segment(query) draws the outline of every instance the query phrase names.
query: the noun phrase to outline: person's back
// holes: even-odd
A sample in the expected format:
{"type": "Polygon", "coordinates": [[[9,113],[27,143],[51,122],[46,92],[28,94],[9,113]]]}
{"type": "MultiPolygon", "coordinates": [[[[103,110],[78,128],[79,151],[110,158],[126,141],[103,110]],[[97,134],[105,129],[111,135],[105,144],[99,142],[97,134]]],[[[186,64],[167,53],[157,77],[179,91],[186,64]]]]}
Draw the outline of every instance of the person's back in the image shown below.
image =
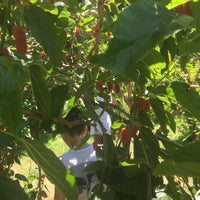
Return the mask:
{"type": "MultiPolygon", "coordinates": [[[[65,118],[68,122],[72,122],[69,126],[65,126],[66,133],[62,133],[62,137],[64,141],[70,148],[70,150],[62,155],[60,158],[64,165],[71,170],[71,171],[76,178],[77,187],[78,187],[79,196],[79,200],[84,200],[88,199],[89,192],[90,192],[92,188],[97,182],[97,178],[94,173],[89,173],[84,171],[84,170],[88,165],[97,160],[96,153],[94,149],[92,144],[88,144],[86,143],[80,148],[78,148],[79,145],[82,140],[82,139],[87,133],[88,129],[87,124],[84,123],[82,114],[79,109],[73,107],[65,118]],[[77,125],[73,125],[74,122],[77,125]],[[79,120],[79,122],[76,121],[79,120]]],[[[55,191],[54,200],[63,200],[65,199],[61,192],[57,189],[55,189],[55,191]]]]}

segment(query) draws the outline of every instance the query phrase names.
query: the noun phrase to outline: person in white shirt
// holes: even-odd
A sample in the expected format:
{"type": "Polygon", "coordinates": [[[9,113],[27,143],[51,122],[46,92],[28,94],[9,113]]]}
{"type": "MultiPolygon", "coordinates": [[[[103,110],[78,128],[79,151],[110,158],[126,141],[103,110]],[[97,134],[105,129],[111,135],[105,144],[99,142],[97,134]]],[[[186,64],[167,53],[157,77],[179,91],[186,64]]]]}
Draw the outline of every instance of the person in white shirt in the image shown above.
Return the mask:
{"type": "MultiPolygon", "coordinates": [[[[87,124],[83,120],[84,118],[81,112],[78,108],[74,107],[69,111],[69,112],[65,118],[68,122],[82,121],[77,124],[78,125],[70,126],[64,125],[65,129],[66,132],[62,134],[62,137],[64,141],[70,148],[70,150],[62,155],[60,158],[64,165],[71,170],[76,179],[76,183],[78,188],[79,196],[78,200],[87,200],[90,192],[95,184],[98,182],[97,178],[95,174],[91,172],[85,172],[84,170],[87,166],[93,162],[97,161],[96,151],[94,149],[92,144],[85,143],[81,148],[78,148],[81,141],[83,137],[87,134],[88,128],[87,124]]],[[[65,198],[63,194],[56,188],[55,187],[55,191],[54,200],[65,200],[65,198]]]]}

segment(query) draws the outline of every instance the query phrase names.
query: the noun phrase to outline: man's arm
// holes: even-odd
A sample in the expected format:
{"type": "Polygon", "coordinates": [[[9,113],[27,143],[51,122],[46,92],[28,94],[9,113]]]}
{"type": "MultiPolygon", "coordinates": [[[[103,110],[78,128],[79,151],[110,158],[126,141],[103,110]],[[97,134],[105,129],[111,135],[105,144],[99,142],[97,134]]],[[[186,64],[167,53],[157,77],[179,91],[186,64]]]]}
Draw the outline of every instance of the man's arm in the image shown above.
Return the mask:
{"type": "Polygon", "coordinates": [[[55,187],[54,198],[54,200],[65,200],[65,199],[64,195],[60,192],[60,190],[55,187]]]}

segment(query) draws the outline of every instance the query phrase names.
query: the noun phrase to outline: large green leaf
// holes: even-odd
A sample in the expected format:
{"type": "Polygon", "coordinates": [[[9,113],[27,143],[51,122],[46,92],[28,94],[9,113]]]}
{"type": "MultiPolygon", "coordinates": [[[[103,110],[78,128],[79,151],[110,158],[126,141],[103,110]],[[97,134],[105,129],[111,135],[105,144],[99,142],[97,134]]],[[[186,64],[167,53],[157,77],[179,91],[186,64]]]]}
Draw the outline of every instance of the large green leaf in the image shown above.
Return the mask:
{"type": "Polygon", "coordinates": [[[27,195],[22,188],[21,188],[19,183],[18,182],[8,178],[2,178],[1,176],[0,181],[0,200],[29,200],[28,196],[27,195]]]}
{"type": "Polygon", "coordinates": [[[51,115],[51,102],[50,93],[48,89],[45,81],[43,75],[41,68],[39,65],[33,65],[31,66],[30,66],[29,70],[32,86],[33,92],[38,109],[41,113],[44,118],[49,118],[51,115]]]}
{"type": "Polygon", "coordinates": [[[20,140],[26,149],[26,150],[31,158],[32,159],[42,168],[46,175],[49,180],[65,195],[67,199],[73,200],[77,200],[78,195],[77,190],[75,179],[75,177],[71,174],[70,170],[67,169],[51,150],[45,147],[42,143],[33,140],[29,140],[21,139],[20,140]]]}
{"type": "Polygon", "coordinates": [[[43,47],[45,51],[48,55],[49,56],[51,61],[54,65],[58,65],[61,63],[62,51],[63,48],[65,44],[66,33],[64,29],[65,28],[60,28],[55,25],[55,20],[56,16],[54,16],[50,13],[45,11],[41,8],[35,5],[29,4],[28,4],[24,7],[24,11],[23,15],[26,22],[32,34],[35,38],[43,47]]]}
{"type": "Polygon", "coordinates": [[[191,143],[186,145],[185,146],[180,148],[172,154],[172,159],[177,162],[195,162],[200,163],[200,158],[199,154],[200,150],[200,142],[193,142],[195,143],[191,143]],[[191,157],[191,153],[192,151],[192,155],[191,157]]]}
{"type": "Polygon", "coordinates": [[[184,107],[196,118],[200,121],[200,103],[199,105],[200,100],[200,96],[198,92],[195,89],[191,88],[190,87],[188,84],[180,82],[173,82],[171,85],[172,88],[176,99],[180,104],[184,107]]]}
{"type": "Polygon", "coordinates": [[[196,143],[192,143],[178,149],[179,150],[174,151],[170,159],[168,159],[156,166],[153,173],[157,175],[164,175],[168,176],[169,175],[188,176],[200,176],[200,159],[199,155],[200,149],[200,142],[194,142],[196,143]],[[192,157],[191,155],[192,153],[192,157]]]}
{"type": "Polygon", "coordinates": [[[66,85],[59,85],[55,87],[51,90],[50,94],[51,96],[51,113],[52,117],[59,117],[61,115],[66,99],[68,92],[69,87],[66,85]]]}
{"type": "Polygon", "coordinates": [[[168,159],[163,162],[156,167],[153,173],[156,175],[160,175],[171,176],[171,175],[184,176],[190,177],[190,176],[194,177],[196,176],[200,176],[200,163],[194,162],[176,162],[171,159],[168,159]]]}
{"type": "Polygon", "coordinates": [[[3,122],[8,129],[9,129],[13,132],[18,132],[21,126],[22,122],[22,101],[21,96],[20,89],[15,79],[9,71],[3,70],[0,67],[0,117],[3,122]]]}
{"type": "Polygon", "coordinates": [[[156,166],[159,162],[158,161],[158,156],[160,152],[159,144],[158,141],[153,134],[150,129],[143,127],[140,128],[140,133],[144,147],[146,152],[147,158],[149,162],[152,166],[156,166]]]}
{"type": "Polygon", "coordinates": [[[125,72],[130,73],[131,69],[128,69],[136,63],[151,49],[160,41],[173,34],[179,31],[188,27],[192,23],[192,18],[183,14],[178,16],[172,11],[167,10],[164,5],[158,2],[149,0],[149,1],[142,0],[136,2],[131,6],[126,9],[119,15],[117,20],[114,26],[113,32],[114,36],[106,53],[101,55],[99,62],[101,65],[111,69],[115,71],[121,72],[125,72]]]}

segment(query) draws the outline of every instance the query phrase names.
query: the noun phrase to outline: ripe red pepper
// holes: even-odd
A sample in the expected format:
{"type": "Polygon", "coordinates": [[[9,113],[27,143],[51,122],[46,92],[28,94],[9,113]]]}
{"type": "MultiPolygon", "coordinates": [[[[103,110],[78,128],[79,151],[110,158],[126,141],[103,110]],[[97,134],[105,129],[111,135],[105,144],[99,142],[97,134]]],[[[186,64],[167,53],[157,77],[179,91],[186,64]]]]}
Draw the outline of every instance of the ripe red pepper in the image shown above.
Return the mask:
{"type": "Polygon", "coordinates": [[[97,32],[101,29],[100,28],[99,24],[95,24],[94,27],[95,32],[97,32]]]}
{"type": "Polygon", "coordinates": [[[97,83],[98,90],[101,92],[103,91],[103,81],[102,83],[101,81],[97,83]]]}
{"type": "Polygon", "coordinates": [[[148,100],[146,100],[145,107],[144,109],[147,113],[150,109],[150,104],[148,100]]]}
{"type": "Polygon", "coordinates": [[[186,3],[178,6],[177,8],[177,12],[180,14],[185,14],[191,16],[193,15],[191,8],[191,5],[192,1],[190,1],[186,3]]]}
{"type": "Polygon", "coordinates": [[[138,110],[141,111],[145,109],[146,101],[144,98],[139,97],[138,100],[138,110]]]}
{"type": "Polygon", "coordinates": [[[15,39],[15,43],[17,51],[18,52],[22,54],[26,54],[27,50],[26,36],[24,31],[23,30],[20,26],[13,26],[12,31],[12,33],[15,39]]]}
{"type": "Polygon", "coordinates": [[[140,111],[145,110],[147,113],[150,109],[150,105],[149,101],[143,98],[139,97],[138,100],[138,110],[140,111]]]}
{"type": "Polygon", "coordinates": [[[115,86],[115,91],[118,95],[120,92],[120,84],[119,83],[115,83],[114,88],[115,86]]]}
{"type": "Polygon", "coordinates": [[[7,57],[11,56],[10,55],[10,53],[6,47],[4,46],[2,50],[3,55],[7,57]]]}
{"type": "Polygon", "coordinates": [[[129,129],[129,133],[131,137],[135,137],[138,130],[139,129],[137,125],[136,124],[132,125],[129,129]]]}
{"type": "Polygon", "coordinates": [[[41,52],[40,53],[40,59],[41,59],[45,60],[47,57],[46,53],[43,51],[41,52]]]}
{"type": "Polygon", "coordinates": [[[81,33],[81,29],[78,27],[76,27],[75,31],[76,35],[80,35],[81,33]]]}
{"type": "Polygon", "coordinates": [[[129,141],[130,137],[131,139],[129,131],[127,128],[122,128],[121,131],[121,142],[123,143],[129,141]]]}
{"type": "Polygon", "coordinates": [[[107,83],[108,91],[111,92],[113,88],[113,85],[111,81],[110,81],[108,82],[107,83]]]}

